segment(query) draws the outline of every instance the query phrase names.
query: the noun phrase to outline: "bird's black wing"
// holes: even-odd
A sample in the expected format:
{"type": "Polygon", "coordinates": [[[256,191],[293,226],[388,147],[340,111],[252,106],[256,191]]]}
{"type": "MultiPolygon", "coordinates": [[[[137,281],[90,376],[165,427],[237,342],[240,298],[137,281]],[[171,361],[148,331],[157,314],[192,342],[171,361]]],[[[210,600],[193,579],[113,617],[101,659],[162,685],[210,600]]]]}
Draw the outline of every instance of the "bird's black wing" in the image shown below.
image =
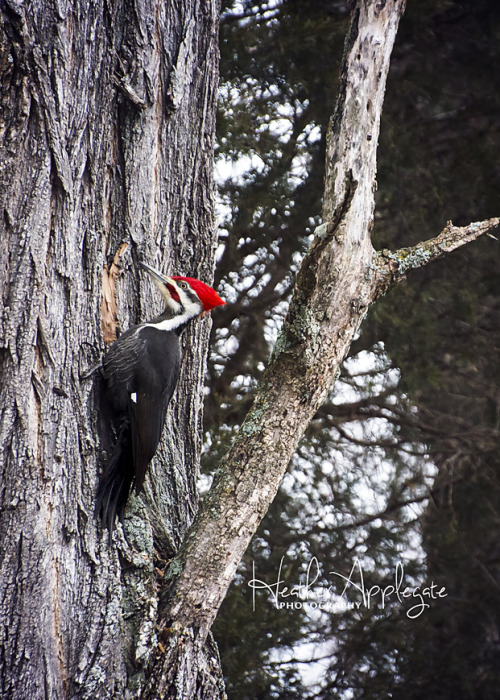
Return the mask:
{"type": "Polygon", "coordinates": [[[113,343],[103,359],[102,372],[105,388],[100,416],[102,421],[101,432],[109,456],[99,483],[96,496],[96,512],[100,517],[102,525],[108,528],[110,542],[112,537],[116,516],[121,518],[135,477],[135,467],[133,459],[132,440],[129,410],[130,394],[134,390],[136,372],[145,348],[145,340],[138,336],[138,326],[125,332],[113,343]],[[108,444],[112,426],[116,443],[112,449],[108,444]]]}
{"type": "Polygon", "coordinates": [[[148,466],[155,453],[162,434],[167,408],[176,384],[180,365],[179,339],[177,333],[161,331],[149,326],[142,326],[130,330],[123,334],[111,347],[103,361],[103,372],[106,382],[108,399],[116,416],[115,429],[119,434],[123,429],[124,420],[128,425],[129,441],[131,445],[134,470],[134,479],[137,493],[142,487],[148,466]]]}
{"type": "Polygon", "coordinates": [[[134,327],[121,335],[111,346],[103,360],[103,373],[106,385],[106,395],[109,403],[116,414],[121,417],[128,412],[130,396],[137,388],[137,376],[138,368],[144,361],[146,349],[146,338],[142,335],[140,327],[134,327]]]}
{"type": "Polygon", "coordinates": [[[134,405],[130,406],[131,419],[130,423],[131,427],[132,449],[136,492],[139,493],[142,488],[148,467],[155,453],[159,443],[164,425],[166,413],[167,403],[162,406],[160,410],[151,397],[144,393],[137,393],[137,399],[134,405]]]}
{"type": "Polygon", "coordinates": [[[135,379],[135,391],[130,393],[128,408],[129,410],[136,492],[141,491],[148,466],[154,455],[160,441],[165,421],[166,411],[177,382],[180,365],[180,353],[178,334],[161,331],[147,326],[140,331],[141,336],[146,339],[142,357],[136,368],[135,379]]]}

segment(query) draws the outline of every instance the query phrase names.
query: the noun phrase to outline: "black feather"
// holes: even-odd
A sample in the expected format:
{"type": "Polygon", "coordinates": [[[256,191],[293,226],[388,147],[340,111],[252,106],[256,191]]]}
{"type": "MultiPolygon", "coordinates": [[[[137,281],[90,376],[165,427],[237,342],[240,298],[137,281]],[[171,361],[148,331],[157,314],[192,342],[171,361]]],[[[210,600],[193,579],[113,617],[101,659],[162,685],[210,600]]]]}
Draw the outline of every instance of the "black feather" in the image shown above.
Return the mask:
{"type": "Polygon", "coordinates": [[[180,351],[179,336],[183,328],[179,327],[170,331],[160,330],[148,324],[143,324],[126,332],[113,344],[103,360],[103,376],[105,388],[103,400],[106,405],[102,414],[108,416],[107,425],[103,429],[116,435],[116,441],[110,458],[104,470],[98,487],[96,509],[103,527],[108,528],[111,541],[116,516],[121,519],[129,494],[134,483],[138,494],[142,488],[148,467],[157,449],[164,426],[167,408],[177,383],[180,367],[180,351]]]}
{"type": "Polygon", "coordinates": [[[124,422],[118,436],[114,449],[101,477],[97,493],[95,510],[101,521],[101,526],[109,530],[109,539],[111,543],[116,517],[122,519],[124,510],[134,479],[134,468],[130,438],[130,426],[124,422]]]}

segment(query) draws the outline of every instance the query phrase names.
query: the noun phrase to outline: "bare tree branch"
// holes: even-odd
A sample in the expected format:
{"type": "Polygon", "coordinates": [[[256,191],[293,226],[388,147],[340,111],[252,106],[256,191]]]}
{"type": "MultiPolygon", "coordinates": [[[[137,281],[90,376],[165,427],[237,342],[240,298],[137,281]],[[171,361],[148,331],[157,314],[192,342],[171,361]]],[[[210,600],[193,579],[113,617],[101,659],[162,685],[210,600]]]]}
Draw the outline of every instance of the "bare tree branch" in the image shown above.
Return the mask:
{"type": "Polygon", "coordinates": [[[312,245],[301,266],[287,316],[252,407],[244,422],[184,543],[165,576],[168,600],[164,613],[164,624],[180,632],[196,626],[201,640],[205,637],[247,545],[275,495],[290,459],[307,425],[325,398],[375,293],[373,277],[370,273],[375,253],[369,240],[373,219],[377,144],[381,111],[391,51],[405,3],[401,0],[383,5],[359,0],[354,8],[341,79],[341,89],[329,132],[323,225],[318,228],[312,245]]]}
{"type": "Polygon", "coordinates": [[[490,219],[471,223],[463,227],[455,227],[449,220],[442,232],[436,237],[420,243],[412,247],[402,248],[393,252],[384,249],[378,253],[375,265],[381,276],[379,293],[382,294],[404,279],[407,272],[426,265],[471,242],[484,235],[488,235],[500,225],[500,218],[496,217],[490,219]]]}

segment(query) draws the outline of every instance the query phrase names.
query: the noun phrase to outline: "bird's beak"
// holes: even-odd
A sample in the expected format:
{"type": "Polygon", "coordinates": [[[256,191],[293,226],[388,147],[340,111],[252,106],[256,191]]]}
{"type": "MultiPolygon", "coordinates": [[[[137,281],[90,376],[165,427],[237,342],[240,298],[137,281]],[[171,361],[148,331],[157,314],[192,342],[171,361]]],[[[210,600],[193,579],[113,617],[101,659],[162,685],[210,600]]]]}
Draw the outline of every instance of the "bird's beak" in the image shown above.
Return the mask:
{"type": "Polygon", "coordinates": [[[145,270],[153,277],[154,281],[163,285],[163,286],[167,283],[172,284],[173,280],[169,277],[161,273],[154,268],[144,262],[140,262],[139,265],[145,270]]]}
{"type": "MultiPolygon", "coordinates": [[[[161,294],[167,304],[171,304],[172,295],[176,298],[176,283],[171,277],[164,275],[149,265],[141,261],[139,264],[144,270],[148,272],[153,279],[161,294]]],[[[178,297],[174,300],[178,302],[178,297]]]]}

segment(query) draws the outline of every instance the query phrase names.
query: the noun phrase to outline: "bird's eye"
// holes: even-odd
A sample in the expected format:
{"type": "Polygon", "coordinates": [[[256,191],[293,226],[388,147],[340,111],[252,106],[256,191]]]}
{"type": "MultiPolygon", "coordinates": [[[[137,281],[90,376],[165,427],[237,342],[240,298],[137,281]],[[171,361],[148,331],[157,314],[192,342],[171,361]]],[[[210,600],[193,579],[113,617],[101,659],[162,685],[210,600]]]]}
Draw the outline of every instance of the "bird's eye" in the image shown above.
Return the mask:
{"type": "Polygon", "coordinates": [[[182,281],[179,282],[179,287],[182,289],[188,289],[188,284],[186,282],[182,281]]]}

